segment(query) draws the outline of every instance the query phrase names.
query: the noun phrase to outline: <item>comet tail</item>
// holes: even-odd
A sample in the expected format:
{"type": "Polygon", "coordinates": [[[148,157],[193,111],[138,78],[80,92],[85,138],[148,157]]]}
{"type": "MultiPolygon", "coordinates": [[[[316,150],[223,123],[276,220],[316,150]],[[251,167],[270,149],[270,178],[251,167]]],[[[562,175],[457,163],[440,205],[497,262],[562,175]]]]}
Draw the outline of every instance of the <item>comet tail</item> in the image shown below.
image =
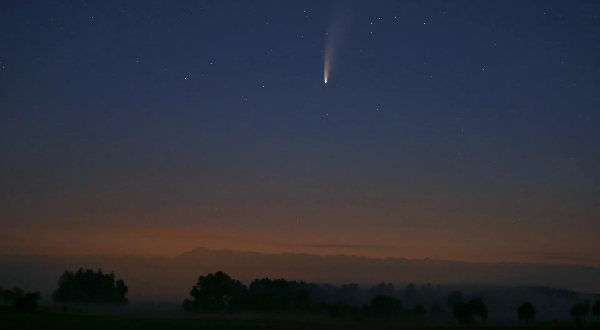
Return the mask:
{"type": "Polygon", "coordinates": [[[330,68],[331,58],[333,54],[333,50],[331,46],[331,42],[329,40],[328,42],[325,50],[324,67],[324,82],[327,84],[330,71],[330,68]]]}
{"type": "Polygon", "coordinates": [[[337,47],[340,37],[339,35],[341,26],[340,22],[341,18],[340,3],[336,3],[336,4],[333,10],[333,14],[327,31],[325,44],[324,55],[324,83],[327,84],[330,78],[332,72],[334,51],[337,47]]]}

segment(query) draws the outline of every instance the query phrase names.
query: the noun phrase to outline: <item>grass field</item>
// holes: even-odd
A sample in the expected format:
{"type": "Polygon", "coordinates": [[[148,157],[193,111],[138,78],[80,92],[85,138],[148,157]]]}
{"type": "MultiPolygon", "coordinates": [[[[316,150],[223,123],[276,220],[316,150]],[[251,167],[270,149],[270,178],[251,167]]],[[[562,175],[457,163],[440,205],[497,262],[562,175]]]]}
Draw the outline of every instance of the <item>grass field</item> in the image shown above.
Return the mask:
{"type": "Polygon", "coordinates": [[[140,329],[144,330],[165,329],[271,329],[297,330],[306,329],[324,330],[329,329],[418,329],[422,330],[448,328],[487,329],[510,328],[556,328],[565,329],[600,328],[597,324],[582,325],[566,324],[506,325],[483,324],[464,326],[457,324],[408,323],[395,320],[370,320],[356,321],[349,319],[331,319],[326,317],[310,318],[287,317],[265,318],[257,317],[215,318],[181,317],[123,316],[99,315],[86,315],[62,313],[41,312],[28,314],[18,313],[6,309],[0,311],[0,329],[59,329],[63,330],[74,329],[140,329]]]}

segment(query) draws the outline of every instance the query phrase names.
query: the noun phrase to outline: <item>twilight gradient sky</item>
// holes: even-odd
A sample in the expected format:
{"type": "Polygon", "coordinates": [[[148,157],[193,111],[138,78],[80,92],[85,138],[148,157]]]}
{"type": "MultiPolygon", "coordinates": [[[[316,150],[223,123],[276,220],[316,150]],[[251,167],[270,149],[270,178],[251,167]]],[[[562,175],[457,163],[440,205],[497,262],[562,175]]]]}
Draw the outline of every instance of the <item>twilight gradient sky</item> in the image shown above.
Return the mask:
{"type": "Polygon", "coordinates": [[[294,1],[62,1],[8,1],[0,5],[0,250],[0,254],[14,253],[136,255],[174,255],[200,246],[266,252],[296,252],[477,261],[572,262],[600,266],[600,78],[600,1],[294,1]],[[336,31],[328,83],[322,82],[327,32],[336,31]]]}

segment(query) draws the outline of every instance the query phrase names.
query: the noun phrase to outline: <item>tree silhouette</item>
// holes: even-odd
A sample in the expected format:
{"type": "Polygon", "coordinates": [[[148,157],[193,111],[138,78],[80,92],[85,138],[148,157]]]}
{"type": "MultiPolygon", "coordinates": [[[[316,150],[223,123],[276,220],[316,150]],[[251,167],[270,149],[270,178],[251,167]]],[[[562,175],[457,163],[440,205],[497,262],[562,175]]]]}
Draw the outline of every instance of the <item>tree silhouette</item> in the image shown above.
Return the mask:
{"type": "Polygon", "coordinates": [[[0,288],[0,301],[4,303],[11,303],[13,299],[13,293],[11,290],[5,289],[0,288]]]}
{"type": "Polygon", "coordinates": [[[477,298],[465,303],[453,303],[453,312],[455,317],[459,322],[464,324],[473,323],[476,316],[483,320],[487,320],[488,316],[488,311],[487,307],[483,302],[482,298],[477,298]]]}
{"type": "MultiPolygon", "coordinates": [[[[340,298],[347,302],[351,304],[357,304],[359,301],[359,294],[360,290],[358,284],[351,283],[349,284],[343,284],[339,290],[340,298]]],[[[392,289],[393,291],[393,286],[392,289]]]]}
{"type": "Polygon", "coordinates": [[[342,313],[342,307],[340,302],[339,302],[335,304],[328,304],[327,307],[327,311],[330,317],[339,317],[342,313]]]}
{"type": "Polygon", "coordinates": [[[109,274],[104,274],[100,268],[96,273],[91,268],[84,271],[81,267],[77,272],[65,271],[58,280],[58,288],[52,295],[52,299],[57,302],[68,303],[68,302],[85,303],[112,303],[117,304],[129,302],[126,296],[128,292],[128,288],[122,280],[115,280],[115,276],[113,272],[109,274]]]}
{"type": "Polygon", "coordinates": [[[279,279],[271,280],[267,278],[254,280],[250,285],[249,290],[251,299],[255,309],[260,312],[287,312],[291,311],[295,303],[296,293],[295,288],[299,284],[294,281],[287,281],[284,279],[279,279]]]}
{"type": "Polygon", "coordinates": [[[402,302],[399,300],[390,296],[382,295],[376,295],[372,300],[370,305],[369,312],[374,315],[385,316],[393,316],[399,314],[402,310],[402,302]]]}
{"type": "Polygon", "coordinates": [[[484,321],[488,319],[488,311],[487,307],[483,301],[484,300],[480,297],[472,300],[467,303],[470,305],[474,312],[476,316],[480,317],[484,321]]]}
{"type": "Polygon", "coordinates": [[[349,312],[349,306],[341,302],[337,302],[334,304],[328,304],[327,309],[327,311],[330,317],[338,317],[342,315],[350,313],[349,312]]]}
{"type": "Polygon", "coordinates": [[[355,317],[359,316],[361,312],[361,309],[359,307],[355,306],[350,306],[349,309],[349,314],[355,317]]]}
{"type": "MultiPolygon", "coordinates": [[[[272,280],[268,278],[256,279],[247,287],[222,272],[199,277],[198,283],[189,294],[195,299],[187,299],[183,301],[182,308],[188,312],[200,311],[211,312],[229,311],[234,312],[248,311],[265,312],[289,312],[293,311],[306,312],[310,311],[312,306],[311,297],[313,292],[322,295],[323,288],[317,285],[304,282],[288,281],[284,279],[278,279],[272,280]]],[[[324,302],[315,306],[316,311],[327,312],[330,306],[324,302]]]]}
{"type": "MultiPolygon", "coordinates": [[[[345,284],[341,286],[340,291],[341,292],[344,294],[349,295],[356,295],[359,290],[359,288],[358,284],[351,283],[349,284],[345,284]]],[[[378,286],[384,285],[385,287],[385,284],[383,283],[378,286]]],[[[392,288],[393,290],[393,286],[392,284],[392,288]]]]}
{"type": "Polygon", "coordinates": [[[250,300],[248,288],[239,281],[234,280],[232,286],[232,291],[233,293],[228,303],[228,310],[232,312],[240,312],[248,310],[251,306],[251,300],[250,300]]]}
{"type": "Polygon", "coordinates": [[[311,306],[311,301],[309,292],[305,289],[302,289],[297,292],[296,293],[296,309],[299,311],[303,312],[307,312],[310,310],[311,306]]]}
{"type": "Polygon", "coordinates": [[[450,309],[453,309],[453,305],[454,306],[458,304],[462,304],[463,302],[463,297],[461,292],[459,291],[453,291],[448,297],[448,307],[449,305],[450,309]]]}
{"type": "Polygon", "coordinates": [[[587,314],[586,309],[586,305],[583,303],[577,303],[570,311],[570,317],[571,315],[576,323],[581,323],[583,322],[585,318],[585,314],[587,314]]]}
{"type": "Polygon", "coordinates": [[[24,297],[25,295],[24,291],[22,289],[15,287],[11,290],[7,289],[1,289],[1,286],[0,289],[0,301],[1,301],[7,304],[11,304],[15,301],[24,297]]]}
{"type": "Polygon", "coordinates": [[[593,306],[592,311],[592,315],[598,318],[600,318],[600,300],[596,300],[593,306]]]}
{"type": "Polygon", "coordinates": [[[529,302],[525,302],[527,303],[524,303],[517,309],[518,319],[522,321],[531,321],[536,318],[535,317],[537,312],[533,305],[529,302]]]}
{"type": "MultiPolygon", "coordinates": [[[[381,284],[375,286],[371,289],[375,294],[384,295],[392,295],[394,292],[394,288],[392,283],[384,284],[386,283],[379,283],[381,284]]],[[[358,290],[358,285],[354,284],[355,285],[355,289],[358,290]]]]}
{"type": "Polygon", "coordinates": [[[435,316],[438,316],[442,314],[443,309],[442,308],[442,303],[441,305],[440,301],[437,300],[433,302],[433,303],[430,307],[430,313],[435,316]]]}
{"type": "Polygon", "coordinates": [[[468,304],[462,303],[455,303],[452,307],[452,311],[455,317],[459,322],[464,324],[468,324],[473,322],[475,316],[473,311],[469,306],[468,304]]]}
{"type": "Polygon", "coordinates": [[[340,301],[332,304],[329,304],[323,301],[315,305],[314,311],[321,313],[327,313],[331,317],[338,317],[344,315],[349,315],[356,316],[360,313],[360,309],[355,306],[351,306],[340,301]]]}
{"type": "Polygon", "coordinates": [[[184,311],[189,313],[192,312],[197,311],[197,306],[195,306],[193,302],[189,299],[184,299],[183,304],[182,302],[182,307],[184,311]]]}
{"type": "Polygon", "coordinates": [[[17,311],[24,312],[33,312],[37,310],[38,306],[37,301],[40,299],[41,295],[39,291],[32,293],[28,293],[23,296],[18,298],[14,300],[13,305],[13,309],[17,311]]]}
{"type": "Polygon", "coordinates": [[[412,305],[416,303],[417,299],[417,289],[415,285],[411,283],[411,284],[408,285],[405,292],[405,300],[408,305],[412,305]]]}
{"type": "Polygon", "coordinates": [[[413,312],[415,316],[420,317],[425,314],[427,313],[427,311],[423,305],[419,304],[418,304],[413,308],[413,312]]]}
{"type": "Polygon", "coordinates": [[[363,315],[368,316],[370,316],[372,314],[371,311],[371,305],[369,304],[365,304],[364,306],[363,304],[362,311],[363,315]]]}
{"type": "Polygon", "coordinates": [[[422,285],[420,291],[419,298],[419,302],[422,303],[426,303],[430,301],[433,297],[433,289],[432,284],[428,283],[422,285]]]}
{"type": "Polygon", "coordinates": [[[313,310],[318,313],[323,313],[327,312],[328,307],[329,305],[324,301],[322,301],[314,305],[313,310]]]}
{"type": "Polygon", "coordinates": [[[197,283],[189,293],[193,298],[193,302],[186,299],[183,304],[184,310],[189,311],[220,312],[228,309],[229,305],[232,300],[236,302],[235,296],[241,296],[246,291],[246,287],[238,281],[233,279],[221,270],[215,273],[211,273],[206,276],[200,276],[197,283]]]}
{"type": "Polygon", "coordinates": [[[583,321],[585,322],[590,309],[590,304],[589,300],[587,300],[584,302],[583,315],[583,321]]]}

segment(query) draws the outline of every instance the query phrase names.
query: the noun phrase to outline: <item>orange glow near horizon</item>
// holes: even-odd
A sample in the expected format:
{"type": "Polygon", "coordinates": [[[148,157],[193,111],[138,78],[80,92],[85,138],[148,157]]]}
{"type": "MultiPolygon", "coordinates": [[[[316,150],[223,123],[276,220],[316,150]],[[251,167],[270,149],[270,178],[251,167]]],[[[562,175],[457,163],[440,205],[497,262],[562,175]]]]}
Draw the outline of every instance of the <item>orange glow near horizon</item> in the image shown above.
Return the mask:
{"type": "MultiPolygon", "coordinates": [[[[127,226],[106,228],[101,231],[97,228],[87,229],[82,226],[66,225],[55,229],[39,228],[31,230],[28,235],[13,235],[13,239],[4,235],[0,244],[0,254],[42,254],[56,256],[73,256],[102,255],[112,257],[131,255],[143,257],[156,257],[163,256],[172,257],[199,247],[204,247],[216,250],[230,250],[247,251],[271,254],[292,253],[303,253],[319,255],[356,255],[377,258],[391,257],[413,259],[422,259],[426,258],[475,262],[500,262],[573,263],[599,266],[597,262],[591,261],[570,262],[566,260],[542,258],[541,254],[529,253],[506,247],[497,247],[475,252],[467,246],[448,240],[435,239],[435,243],[427,243],[427,240],[415,238],[397,241],[384,236],[376,237],[364,237],[360,244],[347,242],[356,242],[356,236],[339,237],[335,242],[325,241],[327,235],[315,235],[315,239],[309,240],[296,238],[279,231],[275,236],[282,239],[275,240],[265,237],[264,233],[232,232],[228,234],[188,231],[180,231],[161,228],[150,229],[127,226]],[[392,244],[384,245],[387,241],[392,244]]],[[[299,237],[308,237],[304,234],[299,237]]]]}
{"type": "MultiPolygon", "coordinates": [[[[452,186],[427,187],[405,193],[383,182],[324,178],[317,185],[308,181],[288,182],[269,190],[251,180],[204,174],[205,170],[198,168],[141,167],[117,171],[102,171],[96,184],[65,197],[43,194],[34,203],[7,193],[2,216],[6,220],[0,233],[0,254],[102,255],[172,256],[201,247],[270,253],[303,253],[323,255],[341,254],[373,257],[428,258],[482,262],[504,261],[595,264],[593,252],[600,249],[592,222],[584,231],[560,222],[566,205],[516,194],[475,196],[452,193],[452,186]],[[535,221],[517,221],[516,214],[529,214],[533,217],[554,221],[554,226],[541,226],[535,221]],[[171,191],[150,180],[157,177],[167,177],[170,184],[177,188],[177,195],[164,195],[164,191],[171,191]],[[381,186],[376,189],[368,187],[376,184],[381,186]]],[[[26,177],[42,180],[46,172],[24,171],[11,175],[21,180],[26,177]]],[[[593,209],[583,216],[593,219],[595,215],[593,209]]]]}

